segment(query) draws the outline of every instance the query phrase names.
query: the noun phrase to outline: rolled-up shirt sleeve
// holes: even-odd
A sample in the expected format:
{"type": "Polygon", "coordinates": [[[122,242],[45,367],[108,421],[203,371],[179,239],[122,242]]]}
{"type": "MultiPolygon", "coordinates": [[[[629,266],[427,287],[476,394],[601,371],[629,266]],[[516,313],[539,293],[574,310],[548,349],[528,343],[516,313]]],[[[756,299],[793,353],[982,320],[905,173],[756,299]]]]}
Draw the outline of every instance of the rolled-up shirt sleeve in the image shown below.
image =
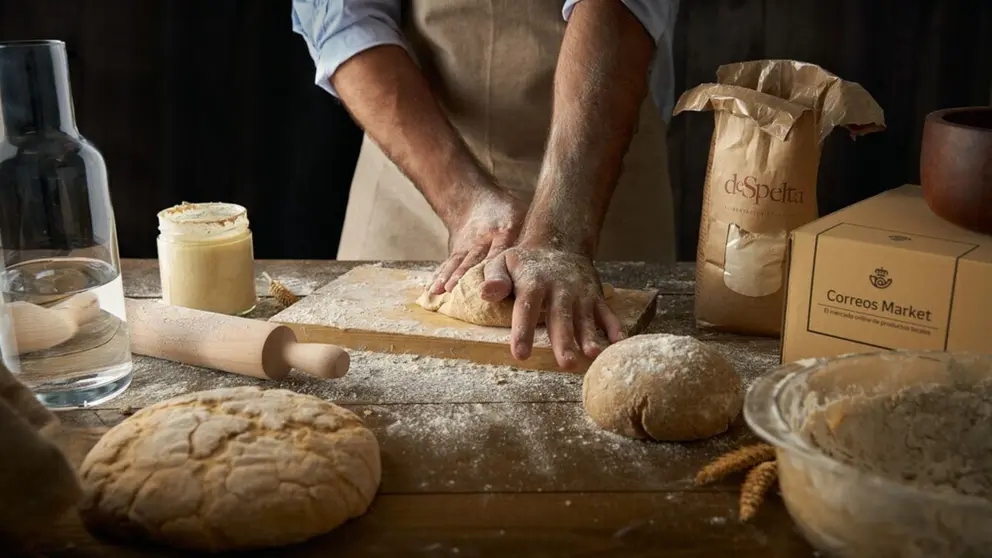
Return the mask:
{"type": "Polygon", "coordinates": [[[407,48],[400,28],[401,0],[293,0],[292,9],[293,31],[304,39],[316,67],[315,83],[333,95],[338,95],[329,80],[341,65],[352,57],[372,47],[391,44],[407,48]]]}
{"type": "MultiPolygon", "coordinates": [[[[652,96],[666,123],[670,121],[674,100],[674,70],[673,51],[674,31],[681,0],[621,0],[647,31],[654,40],[657,48],[649,77],[652,96]]],[[[567,21],[576,5],[583,0],[565,0],[562,12],[563,17],[567,21]]]]}
{"type": "MultiPolygon", "coordinates": [[[[663,41],[671,42],[679,5],[679,0],[622,0],[623,4],[628,8],[654,39],[656,43],[663,41]]],[[[563,16],[567,21],[574,8],[581,0],[566,0],[563,7],[563,16]]]]}

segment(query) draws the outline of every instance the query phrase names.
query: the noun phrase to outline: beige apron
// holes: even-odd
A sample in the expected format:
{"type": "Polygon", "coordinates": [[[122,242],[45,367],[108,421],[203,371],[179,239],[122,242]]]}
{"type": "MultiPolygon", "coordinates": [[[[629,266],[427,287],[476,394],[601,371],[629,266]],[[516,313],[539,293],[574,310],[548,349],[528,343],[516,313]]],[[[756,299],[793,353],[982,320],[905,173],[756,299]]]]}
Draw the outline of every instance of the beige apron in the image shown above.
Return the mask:
{"type": "MultiPolygon", "coordinates": [[[[477,159],[495,176],[500,186],[514,191],[527,201],[532,198],[551,122],[553,77],[565,28],[561,13],[563,0],[411,0],[404,3],[404,34],[442,107],[477,159]]],[[[444,260],[447,256],[447,230],[422,195],[367,135],[363,142],[351,190],[338,256],[339,260],[444,260]]],[[[649,94],[642,106],[636,133],[623,163],[623,170],[601,233],[597,260],[673,262],[675,250],[672,195],[669,183],[665,125],[649,94]]]]}

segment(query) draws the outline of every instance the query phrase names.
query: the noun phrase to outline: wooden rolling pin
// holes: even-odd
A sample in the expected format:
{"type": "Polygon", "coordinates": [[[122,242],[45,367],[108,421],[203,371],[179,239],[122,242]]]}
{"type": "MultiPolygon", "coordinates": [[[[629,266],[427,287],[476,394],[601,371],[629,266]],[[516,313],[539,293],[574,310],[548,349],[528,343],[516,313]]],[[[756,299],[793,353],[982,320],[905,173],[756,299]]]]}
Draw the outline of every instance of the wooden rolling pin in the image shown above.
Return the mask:
{"type": "Polygon", "coordinates": [[[126,299],[126,315],[133,353],[265,379],[281,380],[294,368],[315,377],[326,379],[344,376],[349,369],[350,357],[346,351],[334,345],[298,342],[294,332],[286,326],[262,321],[219,314],[169,305],[157,300],[126,299]]]}

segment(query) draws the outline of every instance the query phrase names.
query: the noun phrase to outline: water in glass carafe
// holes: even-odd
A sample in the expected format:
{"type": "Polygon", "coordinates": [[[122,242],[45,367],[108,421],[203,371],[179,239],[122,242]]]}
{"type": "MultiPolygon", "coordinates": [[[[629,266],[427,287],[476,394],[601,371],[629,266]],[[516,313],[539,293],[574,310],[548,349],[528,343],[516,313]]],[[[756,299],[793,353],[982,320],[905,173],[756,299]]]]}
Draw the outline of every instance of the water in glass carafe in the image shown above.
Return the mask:
{"type": "Polygon", "coordinates": [[[0,42],[0,257],[0,350],[5,365],[49,408],[66,409],[96,405],[120,394],[131,384],[132,366],[114,217],[108,189],[106,167],[100,152],[79,134],[74,117],[65,45],[62,41],[0,42]]]}

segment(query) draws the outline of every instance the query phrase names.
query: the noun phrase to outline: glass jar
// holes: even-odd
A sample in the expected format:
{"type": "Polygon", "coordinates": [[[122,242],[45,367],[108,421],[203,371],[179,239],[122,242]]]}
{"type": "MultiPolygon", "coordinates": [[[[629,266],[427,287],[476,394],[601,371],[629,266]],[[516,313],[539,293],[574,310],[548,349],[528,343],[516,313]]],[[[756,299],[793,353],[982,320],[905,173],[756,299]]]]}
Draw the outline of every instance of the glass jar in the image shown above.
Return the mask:
{"type": "Polygon", "coordinates": [[[0,347],[4,365],[50,409],[82,408],[105,402],[123,392],[132,380],[132,364],[113,208],[109,192],[106,164],[98,149],[79,133],[74,115],[65,43],[55,40],[0,42],[0,347]]]}
{"type": "Polygon", "coordinates": [[[159,212],[159,236],[157,242],[163,300],[166,304],[231,315],[242,315],[251,312],[256,305],[253,246],[246,209],[240,205],[225,203],[184,203],[159,212]]]}

